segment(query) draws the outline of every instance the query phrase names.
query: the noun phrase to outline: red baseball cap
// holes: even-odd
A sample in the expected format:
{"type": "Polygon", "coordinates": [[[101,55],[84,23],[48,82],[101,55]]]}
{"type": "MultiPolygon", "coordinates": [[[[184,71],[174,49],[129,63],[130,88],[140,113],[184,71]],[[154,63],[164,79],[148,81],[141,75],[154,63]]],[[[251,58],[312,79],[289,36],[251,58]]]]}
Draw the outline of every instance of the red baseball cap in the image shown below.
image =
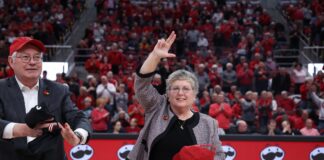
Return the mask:
{"type": "Polygon", "coordinates": [[[215,151],[213,146],[209,145],[207,145],[201,144],[203,145],[198,145],[186,146],[182,147],[182,148],[173,158],[173,160],[213,160],[215,155],[215,151]]]}
{"type": "Polygon", "coordinates": [[[30,44],[38,48],[44,53],[46,50],[46,49],[44,45],[41,41],[34,39],[30,37],[19,37],[15,39],[10,46],[10,51],[9,56],[10,56],[16,51],[17,51],[23,47],[27,44],[30,44]]]}

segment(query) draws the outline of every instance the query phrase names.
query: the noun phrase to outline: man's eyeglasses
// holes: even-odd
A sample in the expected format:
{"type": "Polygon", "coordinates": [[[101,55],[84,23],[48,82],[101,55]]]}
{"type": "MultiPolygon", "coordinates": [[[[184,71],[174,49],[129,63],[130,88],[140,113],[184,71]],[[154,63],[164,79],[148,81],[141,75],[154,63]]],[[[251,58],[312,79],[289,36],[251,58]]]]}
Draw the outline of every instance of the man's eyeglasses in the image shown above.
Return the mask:
{"type": "Polygon", "coordinates": [[[180,91],[180,90],[184,93],[188,93],[194,89],[187,87],[179,88],[181,87],[171,87],[169,90],[174,93],[179,93],[180,91]]]}
{"type": "Polygon", "coordinates": [[[31,56],[25,55],[15,56],[15,58],[19,58],[23,61],[21,62],[28,63],[32,60],[31,59],[33,59],[33,61],[37,63],[42,62],[43,58],[44,57],[40,54],[38,55],[31,56]]]}

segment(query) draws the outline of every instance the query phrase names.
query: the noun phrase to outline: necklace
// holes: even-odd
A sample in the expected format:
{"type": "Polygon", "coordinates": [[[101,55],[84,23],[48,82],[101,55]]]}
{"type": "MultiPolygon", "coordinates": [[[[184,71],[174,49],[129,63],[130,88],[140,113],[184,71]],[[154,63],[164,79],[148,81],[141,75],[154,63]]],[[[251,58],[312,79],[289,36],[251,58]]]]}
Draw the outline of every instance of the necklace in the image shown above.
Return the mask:
{"type": "Polygon", "coordinates": [[[183,122],[182,121],[178,119],[178,121],[177,121],[180,126],[180,128],[182,130],[184,129],[184,126],[186,121],[183,121],[183,122]],[[182,122],[182,123],[181,123],[182,122]]]}

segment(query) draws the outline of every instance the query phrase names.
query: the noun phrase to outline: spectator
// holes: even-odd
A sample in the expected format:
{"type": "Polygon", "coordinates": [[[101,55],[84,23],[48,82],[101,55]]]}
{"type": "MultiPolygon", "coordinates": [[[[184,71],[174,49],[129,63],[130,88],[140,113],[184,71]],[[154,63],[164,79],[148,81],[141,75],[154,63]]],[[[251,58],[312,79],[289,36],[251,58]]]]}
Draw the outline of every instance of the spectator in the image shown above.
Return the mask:
{"type": "Polygon", "coordinates": [[[311,90],[311,97],[313,101],[319,109],[318,109],[319,114],[318,129],[322,135],[324,132],[324,99],[319,97],[320,96],[316,95],[316,88],[317,90],[316,86],[312,86],[310,92],[311,90]]]}
{"type": "Polygon", "coordinates": [[[113,122],[111,123],[116,123],[118,121],[120,122],[123,128],[125,128],[129,126],[129,118],[130,120],[129,116],[125,111],[121,110],[117,112],[118,113],[114,115],[111,120],[113,122]]]}
{"type": "Polygon", "coordinates": [[[226,133],[229,130],[232,117],[232,109],[229,104],[224,102],[224,95],[222,94],[218,94],[216,99],[216,103],[211,104],[210,107],[209,111],[209,115],[215,119],[219,122],[219,127],[224,129],[226,133]]]}
{"type": "Polygon", "coordinates": [[[113,104],[114,102],[113,100],[116,93],[116,88],[114,84],[108,82],[107,76],[103,75],[102,77],[101,75],[101,83],[97,86],[96,90],[97,98],[105,98],[110,100],[110,104],[113,104]]]}
{"type": "Polygon", "coordinates": [[[97,89],[97,80],[94,76],[90,74],[90,75],[87,76],[87,82],[84,83],[84,84],[87,88],[87,93],[88,91],[89,95],[95,99],[97,98],[96,87],[97,89]]]}
{"type": "Polygon", "coordinates": [[[113,123],[113,129],[112,133],[115,134],[119,134],[124,132],[123,128],[122,123],[121,121],[117,121],[113,123]]]}
{"type": "Polygon", "coordinates": [[[226,70],[223,72],[222,77],[222,87],[224,92],[229,92],[230,88],[230,86],[235,85],[236,85],[237,80],[237,76],[235,71],[233,69],[233,64],[231,63],[227,63],[226,66],[226,70]]]}
{"type": "Polygon", "coordinates": [[[47,71],[45,69],[42,73],[42,79],[47,79],[47,71]]]}
{"type": "Polygon", "coordinates": [[[128,109],[128,113],[131,119],[134,118],[138,120],[138,125],[141,129],[144,125],[144,111],[143,107],[139,104],[137,99],[134,96],[133,98],[133,103],[129,105],[128,109]]]}
{"type": "Polygon", "coordinates": [[[118,91],[115,96],[116,104],[115,104],[118,111],[121,110],[126,111],[124,112],[128,111],[128,95],[126,91],[125,93],[125,86],[126,88],[125,84],[121,83],[118,88],[118,91]]]}
{"type": "Polygon", "coordinates": [[[277,128],[277,124],[275,120],[274,119],[270,119],[267,126],[266,131],[265,131],[262,133],[270,136],[279,135],[281,134],[281,131],[277,128]]]}
{"type": "Polygon", "coordinates": [[[280,66],[279,71],[275,76],[272,81],[272,90],[273,90],[275,95],[277,95],[281,93],[281,92],[285,90],[286,91],[290,91],[291,85],[292,84],[291,81],[290,75],[288,74],[285,68],[281,67],[280,66]]]}
{"type": "Polygon", "coordinates": [[[294,129],[291,127],[291,123],[287,120],[283,120],[281,124],[282,128],[281,134],[286,135],[299,135],[300,133],[299,131],[294,129]]]}
{"type": "Polygon", "coordinates": [[[98,98],[96,101],[96,108],[94,108],[91,114],[91,123],[92,127],[95,132],[106,132],[108,131],[108,127],[109,113],[104,107],[106,103],[106,100],[103,98],[98,98]]]}
{"type": "Polygon", "coordinates": [[[205,65],[201,63],[200,65],[199,63],[196,74],[198,80],[199,86],[199,93],[198,97],[201,97],[202,92],[207,89],[210,83],[210,80],[206,71],[205,70],[205,65]]]}
{"type": "Polygon", "coordinates": [[[239,68],[237,74],[238,80],[238,86],[241,86],[239,87],[241,92],[244,93],[248,91],[248,90],[252,90],[253,80],[254,76],[253,71],[249,68],[247,63],[243,63],[242,67],[240,67],[240,70],[239,68]]]}
{"type": "Polygon", "coordinates": [[[301,134],[305,136],[318,136],[320,135],[317,129],[315,128],[313,128],[313,120],[309,118],[306,120],[305,127],[300,130],[301,134]]]}
{"type": "Polygon", "coordinates": [[[153,78],[152,83],[153,87],[155,87],[158,92],[162,95],[165,93],[165,83],[162,82],[162,78],[160,74],[155,74],[153,78]]]}
{"type": "Polygon", "coordinates": [[[231,134],[247,134],[251,133],[251,132],[247,124],[244,120],[239,120],[235,123],[237,124],[233,127],[232,126],[229,132],[231,134]]]}
{"type": "Polygon", "coordinates": [[[90,73],[98,73],[98,72],[100,69],[100,62],[97,58],[96,54],[92,53],[94,54],[91,54],[90,58],[86,60],[85,65],[85,69],[90,73]]]}
{"type": "Polygon", "coordinates": [[[300,87],[301,100],[299,104],[299,107],[302,109],[307,109],[311,111],[312,106],[311,99],[311,94],[313,94],[309,91],[313,91],[311,89],[313,82],[313,77],[306,77],[305,81],[300,87]]]}
{"type": "Polygon", "coordinates": [[[138,128],[137,119],[135,118],[131,118],[130,122],[130,126],[126,127],[125,131],[127,132],[125,133],[133,133],[138,134],[139,133],[141,128],[139,126],[138,128]]]}
{"type": "Polygon", "coordinates": [[[304,83],[307,76],[307,72],[306,71],[302,66],[302,64],[298,63],[297,63],[294,68],[292,74],[295,85],[294,83],[294,92],[295,94],[299,94],[300,92],[300,86],[304,83]]]}
{"type": "Polygon", "coordinates": [[[256,117],[256,101],[251,99],[253,94],[251,91],[246,92],[246,93],[244,98],[241,98],[240,103],[242,110],[242,121],[243,119],[245,123],[247,123],[250,130],[253,131],[255,130],[255,125],[254,125],[256,117]]]}
{"type": "Polygon", "coordinates": [[[120,66],[122,66],[123,62],[125,59],[125,58],[122,52],[118,48],[118,44],[114,43],[113,43],[111,47],[111,49],[108,53],[108,61],[111,65],[112,63],[112,71],[114,74],[118,74],[120,69],[120,66]]]}
{"type": "MultiPolygon", "coordinates": [[[[200,112],[206,114],[208,114],[211,102],[211,98],[209,92],[205,90],[204,92],[203,90],[202,96],[199,100],[199,104],[200,112]]],[[[217,95],[218,94],[214,93],[215,94],[217,95]]]]}
{"type": "Polygon", "coordinates": [[[263,90],[268,90],[269,78],[270,76],[268,71],[267,71],[263,62],[260,62],[259,64],[254,67],[256,67],[254,71],[255,89],[259,95],[263,90]]]}
{"type": "Polygon", "coordinates": [[[258,116],[260,128],[266,128],[267,124],[268,124],[268,120],[271,118],[272,114],[272,97],[269,97],[267,93],[267,91],[262,91],[260,97],[260,98],[257,105],[258,105],[258,116]]]}
{"type": "Polygon", "coordinates": [[[279,107],[283,109],[284,109],[285,113],[289,115],[291,115],[295,113],[296,109],[296,105],[294,101],[288,96],[288,92],[286,91],[282,91],[280,96],[277,98],[278,106],[279,107]]]}
{"type": "Polygon", "coordinates": [[[86,97],[87,99],[87,97],[91,99],[92,103],[94,100],[94,98],[90,95],[89,94],[86,87],[85,86],[81,86],[79,90],[80,90],[80,94],[77,98],[76,106],[77,104],[77,106],[80,110],[84,110],[85,108],[85,106],[84,101],[86,97]]]}
{"type": "Polygon", "coordinates": [[[94,108],[92,104],[92,99],[90,97],[86,97],[83,102],[84,106],[84,108],[83,112],[86,116],[87,118],[91,119],[91,114],[94,108]]]}

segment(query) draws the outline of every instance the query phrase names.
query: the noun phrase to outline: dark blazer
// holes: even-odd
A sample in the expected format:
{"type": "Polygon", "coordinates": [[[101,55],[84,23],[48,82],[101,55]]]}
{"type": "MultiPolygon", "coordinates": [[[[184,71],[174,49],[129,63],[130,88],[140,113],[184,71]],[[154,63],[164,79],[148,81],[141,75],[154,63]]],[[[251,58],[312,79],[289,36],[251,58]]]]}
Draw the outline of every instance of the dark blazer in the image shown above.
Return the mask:
{"type": "MultiPolygon", "coordinates": [[[[12,122],[21,123],[25,123],[25,119],[26,115],[23,95],[15,78],[11,77],[12,78],[1,79],[0,82],[0,160],[62,160],[67,159],[64,150],[63,143],[63,139],[60,134],[52,135],[48,134],[44,134],[27,144],[27,137],[19,138],[15,138],[10,140],[2,138],[4,129],[8,123],[12,122]]],[[[79,111],[70,99],[70,95],[68,87],[48,80],[40,80],[39,84],[38,99],[38,104],[45,104],[51,114],[55,116],[56,121],[63,123],[68,122],[73,130],[77,128],[82,128],[89,132],[89,137],[92,132],[91,125],[83,112],[79,111]]]]}

